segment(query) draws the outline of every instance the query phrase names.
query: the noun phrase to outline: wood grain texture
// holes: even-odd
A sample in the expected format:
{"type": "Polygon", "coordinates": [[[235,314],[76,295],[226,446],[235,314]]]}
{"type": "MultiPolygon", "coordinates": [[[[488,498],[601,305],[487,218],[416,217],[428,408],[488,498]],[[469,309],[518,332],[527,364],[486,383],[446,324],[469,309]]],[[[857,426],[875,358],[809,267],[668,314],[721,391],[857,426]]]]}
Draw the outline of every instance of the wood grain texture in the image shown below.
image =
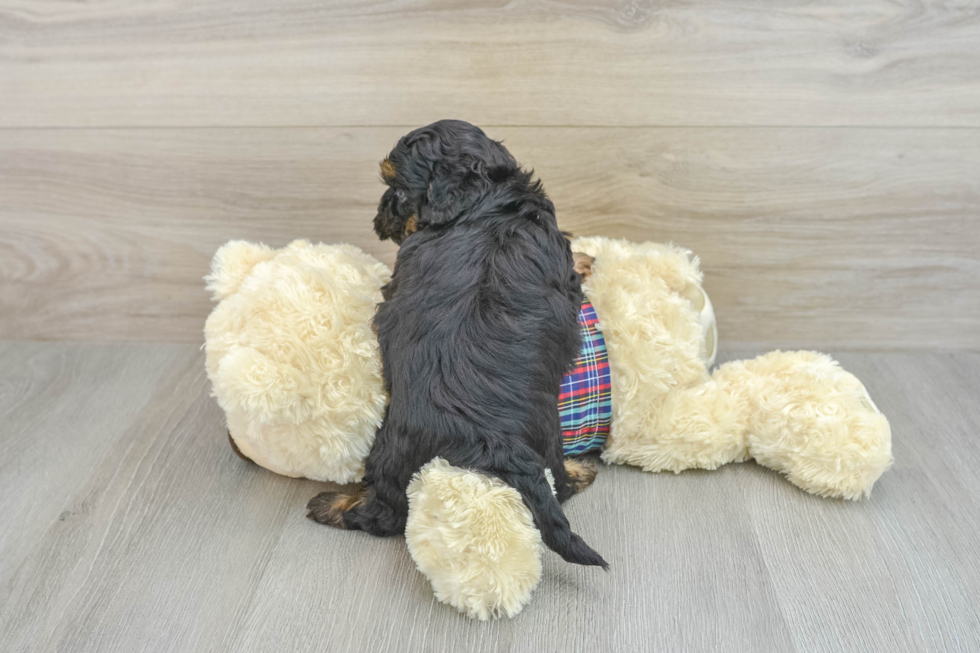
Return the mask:
{"type": "Polygon", "coordinates": [[[130,444],[132,422],[152,405],[160,405],[159,397],[192,365],[198,373],[198,358],[185,347],[172,345],[100,347],[0,342],[0,440],[4,452],[0,459],[0,511],[7,525],[0,529],[0,584],[7,582],[7,575],[27,555],[50,524],[69,520],[88,507],[67,505],[93,466],[106,455],[115,455],[130,444]],[[70,397],[71,401],[59,401],[60,396],[70,397]]]}
{"type": "MultiPolygon", "coordinates": [[[[323,484],[279,477],[238,460],[227,445],[221,412],[207,395],[202,356],[193,346],[137,346],[19,343],[0,347],[0,360],[19,373],[2,377],[0,411],[17,410],[18,422],[0,421],[0,443],[20,446],[18,464],[37,471],[19,480],[19,492],[2,495],[0,517],[7,528],[37,534],[19,557],[0,556],[0,651],[95,650],[486,651],[850,651],[974,651],[980,648],[980,565],[974,551],[980,528],[977,433],[980,422],[974,391],[980,381],[980,354],[840,354],[841,362],[860,377],[893,425],[896,465],[880,479],[870,500],[848,503],[814,498],[753,463],[679,474],[648,474],[626,467],[602,467],[595,485],[566,505],[573,526],[613,564],[610,574],[566,564],[546,552],[542,582],[526,610],[514,620],[475,623],[436,601],[409,558],[402,538],[381,539],[323,528],[304,518],[304,504],[323,484]],[[92,434],[100,428],[119,435],[112,446],[59,458],[42,444],[50,433],[92,434]],[[162,371],[156,381],[145,380],[148,365],[162,371]],[[92,399],[113,395],[114,410],[92,399]]],[[[756,354],[728,351],[722,360],[756,354]]]]}
{"type": "MultiPolygon", "coordinates": [[[[557,205],[560,225],[578,234],[677,242],[700,255],[724,342],[834,348],[980,348],[980,130],[744,128],[500,128],[488,130],[540,175],[557,205]]],[[[216,248],[229,239],[244,238],[281,246],[295,238],[354,243],[391,264],[395,248],[377,241],[370,226],[381,191],[376,164],[403,132],[403,128],[0,130],[0,335],[9,338],[199,342],[210,304],[201,279],[216,248]]]]}
{"type": "Polygon", "coordinates": [[[4,0],[0,6],[0,126],[420,125],[448,115],[488,125],[822,125],[980,126],[980,15],[974,2],[911,2],[830,0],[817,5],[798,1],[726,0],[561,0],[549,2],[463,2],[459,0],[336,2],[229,0],[196,4],[169,0],[81,3],[4,0]]]}
{"type": "Polygon", "coordinates": [[[783,482],[774,476],[763,483],[745,485],[742,490],[770,572],[783,580],[776,589],[784,616],[797,637],[798,650],[969,651],[980,646],[980,563],[975,551],[980,524],[979,482],[975,475],[980,456],[974,437],[980,425],[980,410],[968,398],[980,384],[980,355],[951,354],[926,356],[900,354],[872,356],[857,354],[839,356],[842,365],[860,378],[892,424],[895,464],[876,485],[871,500],[859,504],[821,503],[819,511],[813,511],[814,498],[801,493],[775,503],[768,486],[783,482]]]}

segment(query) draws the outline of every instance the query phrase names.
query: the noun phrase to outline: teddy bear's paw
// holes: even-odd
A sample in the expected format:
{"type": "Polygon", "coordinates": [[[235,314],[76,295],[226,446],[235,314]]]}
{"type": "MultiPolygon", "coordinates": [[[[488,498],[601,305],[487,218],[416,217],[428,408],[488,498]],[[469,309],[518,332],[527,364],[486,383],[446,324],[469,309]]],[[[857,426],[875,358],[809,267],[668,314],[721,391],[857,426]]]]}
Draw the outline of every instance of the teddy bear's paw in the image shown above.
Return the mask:
{"type": "Polygon", "coordinates": [[[232,435],[230,429],[227,432],[228,439],[231,447],[236,456],[242,460],[250,463],[254,463],[254,461],[242,452],[232,435]]]}
{"type": "Polygon", "coordinates": [[[429,580],[437,598],[470,617],[482,620],[504,616],[513,617],[523,609],[540,579],[542,542],[529,511],[517,491],[496,478],[452,466],[442,458],[435,458],[417,473],[408,488],[409,512],[405,534],[410,553],[418,568],[429,580]]]}
{"type": "Polygon", "coordinates": [[[574,494],[582,492],[593,483],[597,474],[597,465],[593,459],[575,457],[577,458],[565,458],[564,465],[568,478],[569,484],[572,488],[574,494]]]}
{"type": "Polygon", "coordinates": [[[733,386],[737,391],[751,398],[750,404],[756,408],[750,418],[748,440],[752,457],[762,465],[784,473],[791,482],[809,492],[821,496],[854,500],[869,496],[873,485],[892,462],[890,428],[887,418],[876,409],[864,385],[829,356],[813,352],[780,352],[776,351],[742,364],[741,382],[733,386]]]}

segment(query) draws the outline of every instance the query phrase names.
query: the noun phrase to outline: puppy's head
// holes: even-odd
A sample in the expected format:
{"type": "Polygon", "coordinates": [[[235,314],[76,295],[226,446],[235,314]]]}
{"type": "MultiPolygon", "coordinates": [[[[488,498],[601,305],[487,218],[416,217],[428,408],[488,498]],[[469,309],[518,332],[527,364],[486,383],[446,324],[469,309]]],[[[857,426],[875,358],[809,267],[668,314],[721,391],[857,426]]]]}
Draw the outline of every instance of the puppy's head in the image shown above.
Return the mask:
{"type": "Polygon", "coordinates": [[[518,171],[517,163],[502,144],[487,137],[482,130],[464,121],[444,120],[416,130],[401,138],[393,150],[381,163],[381,177],[388,187],[382,197],[374,223],[374,228],[380,239],[391,239],[399,245],[408,236],[425,228],[449,225],[472,208],[489,188],[518,171]]]}

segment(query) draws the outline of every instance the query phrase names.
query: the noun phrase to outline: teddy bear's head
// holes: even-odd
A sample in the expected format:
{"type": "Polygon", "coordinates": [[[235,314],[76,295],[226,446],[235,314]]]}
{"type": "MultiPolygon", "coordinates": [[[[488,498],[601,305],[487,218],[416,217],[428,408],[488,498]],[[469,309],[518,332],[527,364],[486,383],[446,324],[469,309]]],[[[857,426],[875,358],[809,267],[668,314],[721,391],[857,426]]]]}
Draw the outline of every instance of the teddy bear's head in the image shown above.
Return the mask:
{"type": "Polygon", "coordinates": [[[381,301],[380,287],[391,277],[387,267],[351,245],[315,245],[297,240],[281,250],[234,240],[216,252],[207,284],[217,304],[205,325],[207,364],[215,398],[226,413],[230,434],[244,454],[262,466],[282,474],[344,483],[359,479],[385,404],[377,341],[370,327],[376,304],[381,301]]]}

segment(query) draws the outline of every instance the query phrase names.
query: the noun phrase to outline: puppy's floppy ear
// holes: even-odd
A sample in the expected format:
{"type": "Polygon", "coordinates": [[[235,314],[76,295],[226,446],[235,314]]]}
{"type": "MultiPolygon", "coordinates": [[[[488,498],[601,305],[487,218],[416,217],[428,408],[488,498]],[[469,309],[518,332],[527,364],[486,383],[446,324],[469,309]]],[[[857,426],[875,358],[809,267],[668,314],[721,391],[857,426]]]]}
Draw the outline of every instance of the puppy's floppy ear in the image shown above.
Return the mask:
{"type": "MultiPolygon", "coordinates": [[[[420,205],[419,219],[422,226],[438,226],[450,223],[462,214],[471,209],[490,186],[490,179],[486,172],[483,162],[476,160],[465,161],[459,160],[439,161],[435,166],[424,200],[420,205]]],[[[464,156],[459,159],[469,159],[464,156]]]]}

